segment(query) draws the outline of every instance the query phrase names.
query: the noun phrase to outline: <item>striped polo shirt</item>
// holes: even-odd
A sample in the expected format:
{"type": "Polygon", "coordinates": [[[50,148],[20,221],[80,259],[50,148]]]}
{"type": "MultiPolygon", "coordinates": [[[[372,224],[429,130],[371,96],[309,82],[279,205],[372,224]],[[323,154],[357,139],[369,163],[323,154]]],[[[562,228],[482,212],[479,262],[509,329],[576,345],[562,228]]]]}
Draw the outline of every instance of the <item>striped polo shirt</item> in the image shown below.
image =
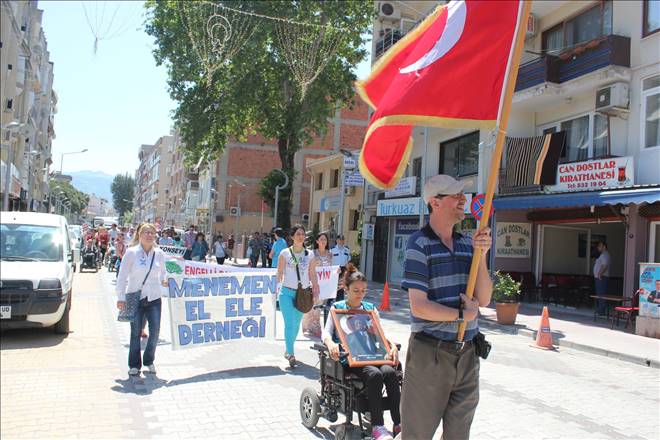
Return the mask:
{"type": "MultiPolygon", "coordinates": [[[[453,236],[453,251],[444,245],[428,223],[425,227],[411,235],[407,245],[402,286],[403,290],[417,289],[426,293],[429,300],[453,308],[458,308],[460,303],[460,293],[465,293],[473,254],[472,239],[455,232],[453,236]]],[[[454,321],[430,321],[413,316],[411,311],[411,332],[425,332],[439,339],[447,341],[456,341],[458,329],[458,323],[454,321]]],[[[471,340],[478,331],[478,320],[467,321],[464,341],[471,340]]]]}

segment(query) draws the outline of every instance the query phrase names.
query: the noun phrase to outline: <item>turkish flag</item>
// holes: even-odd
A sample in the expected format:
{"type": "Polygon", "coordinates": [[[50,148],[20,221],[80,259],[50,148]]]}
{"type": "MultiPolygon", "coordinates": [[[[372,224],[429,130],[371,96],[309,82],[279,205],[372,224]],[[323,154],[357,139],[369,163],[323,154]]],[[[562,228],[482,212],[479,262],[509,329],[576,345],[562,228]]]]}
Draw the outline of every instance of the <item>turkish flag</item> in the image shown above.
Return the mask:
{"type": "Polygon", "coordinates": [[[505,79],[513,59],[513,50],[518,28],[524,33],[523,0],[452,1],[438,8],[381,57],[374,66],[368,79],[356,83],[359,94],[375,110],[365,138],[360,158],[360,171],[371,183],[380,188],[391,188],[396,186],[406,167],[412,148],[411,132],[414,125],[459,128],[492,129],[497,125],[502,107],[505,79]]]}

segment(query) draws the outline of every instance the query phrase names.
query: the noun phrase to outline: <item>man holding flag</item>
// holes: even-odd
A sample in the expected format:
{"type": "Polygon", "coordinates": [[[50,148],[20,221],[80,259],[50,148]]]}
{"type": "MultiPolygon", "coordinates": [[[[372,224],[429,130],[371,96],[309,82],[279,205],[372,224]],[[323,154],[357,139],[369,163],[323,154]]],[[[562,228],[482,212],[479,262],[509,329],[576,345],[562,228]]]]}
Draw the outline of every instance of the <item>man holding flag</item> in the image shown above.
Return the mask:
{"type": "Polygon", "coordinates": [[[423,196],[430,210],[430,223],[408,239],[403,287],[409,291],[413,330],[408,349],[401,410],[403,439],[431,439],[442,420],[444,440],[467,439],[478,401],[478,360],[471,340],[477,333],[478,306],[489,303],[492,287],[488,275],[485,256],[492,240],[487,227],[508,123],[509,113],[531,4],[529,0],[480,1],[476,0],[453,0],[446,5],[440,6],[394,46],[374,65],[370,77],[357,84],[359,94],[374,110],[360,156],[360,171],[370,183],[380,188],[392,188],[398,183],[408,164],[412,146],[411,132],[414,125],[453,128],[498,130],[488,179],[484,212],[478,231],[472,239],[454,235],[451,230],[463,213],[464,198],[461,183],[448,176],[436,176],[425,183],[423,196]],[[438,253],[447,258],[435,258],[438,253]]]}

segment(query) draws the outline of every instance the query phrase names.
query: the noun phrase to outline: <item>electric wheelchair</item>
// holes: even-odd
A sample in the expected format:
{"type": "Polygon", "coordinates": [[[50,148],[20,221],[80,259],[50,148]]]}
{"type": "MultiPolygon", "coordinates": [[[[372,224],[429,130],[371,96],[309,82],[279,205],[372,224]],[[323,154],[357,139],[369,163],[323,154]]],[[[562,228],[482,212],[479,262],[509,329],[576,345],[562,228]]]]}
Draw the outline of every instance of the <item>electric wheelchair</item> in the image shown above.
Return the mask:
{"type": "MultiPolygon", "coordinates": [[[[365,385],[357,375],[345,371],[342,363],[332,359],[326,346],[321,343],[316,343],[310,348],[319,352],[320,374],[321,391],[319,395],[314,388],[309,387],[304,389],[300,398],[300,413],[303,425],[309,429],[315,429],[320,416],[333,423],[338,420],[338,413],[344,414],[346,418],[345,422],[336,429],[335,438],[339,440],[343,440],[355,426],[352,424],[353,412],[356,412],[362,438],[370,437],[370,433],[365,429],[363,421],[363,414],[369,411],[366,389],[365,385]]],[[[389,411],[391,407],[389,397],[383,395],[383,411],[389,411]]],[[[400,387],[404,379],[400,362],[396,369],[400,387]]],[[[399,350],[401,344],[396,344],[399,350]]]]}

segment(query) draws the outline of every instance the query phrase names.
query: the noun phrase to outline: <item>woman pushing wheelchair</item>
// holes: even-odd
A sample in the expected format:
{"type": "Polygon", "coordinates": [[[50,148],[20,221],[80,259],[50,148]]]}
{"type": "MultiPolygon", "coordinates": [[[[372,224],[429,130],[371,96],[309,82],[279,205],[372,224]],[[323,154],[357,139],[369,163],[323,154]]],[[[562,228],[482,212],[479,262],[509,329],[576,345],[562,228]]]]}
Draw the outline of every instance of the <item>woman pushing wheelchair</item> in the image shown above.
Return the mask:
{"type": "MultiPolygon", "coordinates": [[[[369,365],[357,367],[349,367],[345,357],[341,356],[341,349],[334,321],[331,317],[326,321],[322,336],[322,340],[328,349],[330,357],[335,361],[340,360],[344,366],[345,371],[355,374],[362,380],[367,388],[369,411],[371,415],[372,434],[373,440],[385,440],[393,438],[384,425],[382,394],[384,384],[391,404],[390,413],[394,425],[392,432],[395,437],[401,430],[399,405],[400,399],[400,387],[396,369],[399,361],[397,345],[391,343],[386,358],[394,362],[394,366],[388,365],[369,365]]],[[[372,303],[363,300],[366,293],[367,283],[366,278],[353,264],[349,263],[344,274],[344,282],[346,299],[333,304],[331,309],[342,310],[356,310],[373,311],[378,317],[378,312],[372,303]]],[[[345,334],[347,329],[351,332],[347,337],[353,355],[353,350],[367,353],[379,351],[383,349],[377,338],[373,338],[363,321],[346,318],[342,323],[346,323],[345,334]]]]}

